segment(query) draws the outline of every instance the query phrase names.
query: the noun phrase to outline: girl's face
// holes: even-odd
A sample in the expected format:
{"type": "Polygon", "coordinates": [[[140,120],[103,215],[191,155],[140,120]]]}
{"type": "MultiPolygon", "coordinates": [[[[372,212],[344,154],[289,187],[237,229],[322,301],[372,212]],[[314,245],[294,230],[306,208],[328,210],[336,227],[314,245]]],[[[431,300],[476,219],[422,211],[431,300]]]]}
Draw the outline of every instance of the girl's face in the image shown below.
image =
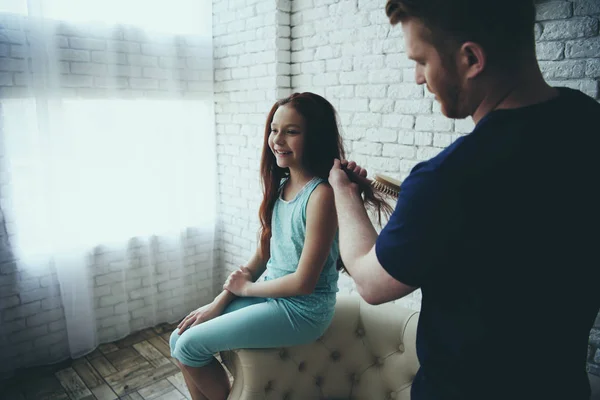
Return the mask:
{"type": "Polygon", "coordinates": [[[304,118],[291,106],[286,105],[278,108],[275,113],[271,125],[271,131],[268,140],[268,144],[276,159],[277,165],[281,168],[285,168],[301,170],[303,167],[302,163],[304,147],[305,133],[306,126],[304,118]]]}

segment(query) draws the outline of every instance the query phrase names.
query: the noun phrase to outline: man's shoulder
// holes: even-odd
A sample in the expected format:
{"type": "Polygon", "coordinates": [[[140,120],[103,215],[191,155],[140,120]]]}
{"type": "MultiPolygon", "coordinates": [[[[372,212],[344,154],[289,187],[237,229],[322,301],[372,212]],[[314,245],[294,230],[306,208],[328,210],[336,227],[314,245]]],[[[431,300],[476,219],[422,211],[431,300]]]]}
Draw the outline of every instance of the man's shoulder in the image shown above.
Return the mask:
{"type": "Polygon", "coordinates": [[[507,159],[504,155],[519,151],[519,147],[532,140],[542,140],[541,136],[548,138],[552,136],[554,131],[560,135],[566,134],[565,129],[568,125],[570,135],[587,135],[600,124],[600,103],[578,90],[558,86],[559,96],[550,101],[519,109],[499,110],[494,112],[480,121],[472,132],[458,138],[450,145],[428,160],[419,163],[414,166],[407,180],[416,181],[440,178],[445,181],[451,181],[488,165],[499,159],[507,159]],[[524,141],[524,137],[530,138],[524,141]]]}
{"type": "Polygon", "coordinates": [[[460,137],[454,143],[442,150],[435,156],[425,161],[419,162],[411,169],[410,173],[401,185],[401,192],[408,188],[413,189],[429,190],[432,188],[441,193],[444,187],[454,185],[454,179],[460,176],[456,171],[455,163],[453,160],[453,154],[458,151],[466,137],[460,137]]]}
{"type": "Polygon", "coordinates": [[[426,161],[423,161],[415,165],[411,171],[409,178],[414,179],[439,179],[456,169],[456,160],[464,157],[468,153],[470,152],[470,146],[469,142],[471,139],[469,135],[465,135],[458,138],[446,148],[440,149],[439,153],[426,161]]]}
{"type": "Polygon", "coordinates": [[[592,108],[600,109],[600,105],[595,99],[579,90],[566,87],[555,87],[559,92],[559,99],[564,100],[566,103],[573,104],[573,101],[580,103],[592,108]]]}
{"type": "Polygon", "coordinates": [[[566,121],[573,124],[576,124],[583,121],[595,121],[600,122],[600,103],[593,98],[579,90],[563,87],[555,87],[559,91],[559,95],[553,107],[548,107],[546,111],[550,119],[557,119],[566,121]]]}

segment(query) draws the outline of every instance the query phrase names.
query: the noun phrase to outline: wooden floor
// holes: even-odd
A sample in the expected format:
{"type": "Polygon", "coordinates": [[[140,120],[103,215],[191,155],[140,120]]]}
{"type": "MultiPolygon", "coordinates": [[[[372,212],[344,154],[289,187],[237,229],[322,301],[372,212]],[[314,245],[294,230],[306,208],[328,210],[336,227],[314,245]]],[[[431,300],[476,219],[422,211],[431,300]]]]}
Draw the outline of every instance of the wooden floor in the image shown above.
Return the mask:
{"type": "Polygon", "coordinates": [[[0,400],[112,400],[116,399],[131,400],[174,400],[191,399],[182,375],[170,355],[168,340],[176,325],[162,324],[139,332],[113,343],[100,345],[95,351],[79,359],[66,361],[55,365],[32,368],[18,373],[16,377],[0,383],[0,400]]]}

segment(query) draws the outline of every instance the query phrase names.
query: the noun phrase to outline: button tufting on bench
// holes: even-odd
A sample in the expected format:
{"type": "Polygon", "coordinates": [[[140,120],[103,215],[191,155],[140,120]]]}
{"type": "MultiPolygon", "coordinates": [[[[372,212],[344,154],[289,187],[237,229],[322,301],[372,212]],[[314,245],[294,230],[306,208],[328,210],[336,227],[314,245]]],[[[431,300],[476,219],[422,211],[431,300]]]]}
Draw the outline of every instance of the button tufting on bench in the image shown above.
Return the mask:
{"type": "Polygon", "coordinates": [[[341,358],[341,354],[337,351],[333,351],[330,356],[330,357],[334,362],[337,361],[341,358]]]}
{"type": "Polygon", "coordinates": [[[323,377],[319,376],[318,375],[315,379],[315,385],[319,387],[322,386],[324,380],[323,377]]]}
{"type": "Polygon", "coordinates": [[[268,381],[264,389],[266,393],[267,392],[271,392],[269,391],[273,390],[273,383],[272,381],[268,381]]]}
{"type": "Polygon", "coordinates": [[[306,344],[268,349],[243,349],[221,352],[222,359],[233,376],[233,384],[229,400],[255,400],[260,399],[283,400],[303,400],[330,399],[363,400],[406,399],[410,394],[410,385],[418,369],[415,342],[418,319],[418,313],[393,303],[371,306],[356,296],[338,296],[335,315],[331,325],[319,340],[306,344]]]}
{"type": "Polygon", "coordinates": [[[281,349],[279,352],[280,359],[284,360],[288,358],[288,354],[286,350],[285,349],[281,349]]]}

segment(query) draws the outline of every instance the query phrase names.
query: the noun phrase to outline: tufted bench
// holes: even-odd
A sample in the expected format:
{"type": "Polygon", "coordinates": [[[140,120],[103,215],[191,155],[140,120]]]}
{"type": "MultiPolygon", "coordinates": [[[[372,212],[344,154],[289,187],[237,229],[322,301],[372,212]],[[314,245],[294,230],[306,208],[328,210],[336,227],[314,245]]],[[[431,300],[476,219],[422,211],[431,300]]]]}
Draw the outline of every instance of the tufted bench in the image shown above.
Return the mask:
{"type": "Polygon", "coordinates": [[[409,400],[411,383],[418,369],[415,344],[418,313],[393,303],[374,306],[369,305],[358,296],[339,295],[335,315],[331,325],[324,335],[314,343],[286,348],[225,351],[221,353],[221,358],[234,377],[230,400],[301,400],[324,399],[381,400],[388,399],[409,400]]]}

